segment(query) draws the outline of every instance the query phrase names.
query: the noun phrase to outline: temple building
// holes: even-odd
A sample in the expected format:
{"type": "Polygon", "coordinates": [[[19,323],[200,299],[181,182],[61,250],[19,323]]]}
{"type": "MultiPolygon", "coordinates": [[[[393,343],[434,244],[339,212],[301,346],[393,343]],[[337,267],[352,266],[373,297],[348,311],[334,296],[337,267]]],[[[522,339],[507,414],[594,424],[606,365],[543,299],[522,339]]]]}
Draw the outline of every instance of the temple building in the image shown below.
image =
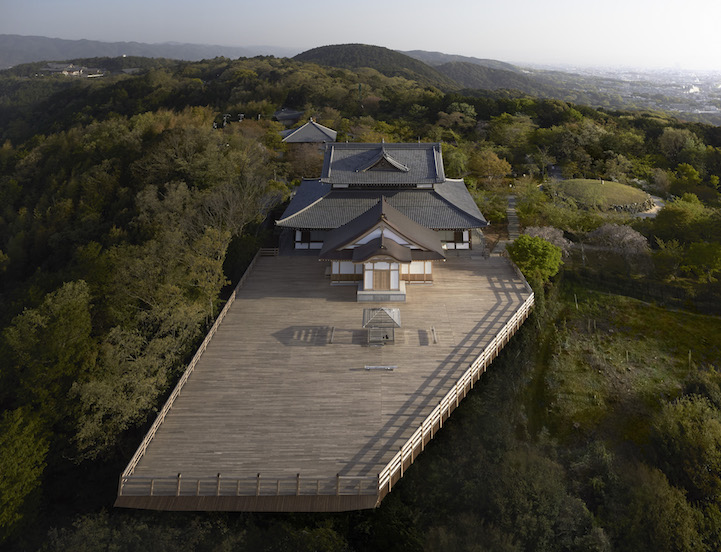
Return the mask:
{"type": "Polygon", "coordinates": [[[442,262],[449,250],[471,250],[474,246],[474,233],[488,224],[461,179],[447,179],[444,172],[440,143],[401,144],[329,143],[326,147],[321,178],[303,181],[277,225],[293,232],[293,247],[298,250],[318,250],[320,260],[329,262],[331,284],[358,283],[358,301],[404,301],[406,283],[433,283],[433,262],[442,262]]]}

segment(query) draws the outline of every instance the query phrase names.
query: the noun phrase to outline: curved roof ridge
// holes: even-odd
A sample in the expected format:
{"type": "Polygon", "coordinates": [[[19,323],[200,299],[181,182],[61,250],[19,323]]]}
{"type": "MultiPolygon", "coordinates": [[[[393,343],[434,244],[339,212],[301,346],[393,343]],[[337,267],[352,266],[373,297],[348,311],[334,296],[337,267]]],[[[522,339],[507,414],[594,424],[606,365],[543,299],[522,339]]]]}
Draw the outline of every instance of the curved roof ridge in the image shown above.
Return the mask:
{"type": "Polygon", "coordinates": [[[394,168],[402,172],[409,172],[411,168],[392,157],[385,148],[385,144],[382,144],[378,155],[363,167],[356,169],[356,172],[364,172],[372,170],[384,161],[389,164],[394,168]]]}

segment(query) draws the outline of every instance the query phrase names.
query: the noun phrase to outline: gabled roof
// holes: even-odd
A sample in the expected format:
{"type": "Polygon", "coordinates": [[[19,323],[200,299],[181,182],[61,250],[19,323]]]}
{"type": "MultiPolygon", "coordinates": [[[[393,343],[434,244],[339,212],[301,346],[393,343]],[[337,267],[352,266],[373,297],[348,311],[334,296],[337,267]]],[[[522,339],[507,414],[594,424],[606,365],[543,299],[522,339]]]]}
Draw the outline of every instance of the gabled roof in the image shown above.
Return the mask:
{"type": "Polygon", "coordinates": [[[410,171],[409,167],[393,158],[386,150],[384,144],[375,156],[366,167],[357,169],[357,172],[365,172],[370,170],[387,171],[393,171],[408,172],[410,171]]]}
{"type": "Polygon", "coordinates": [[[309,122],[298,128],[289,130],[281,131],[282,141],[288,143],[312,143],[335,142],[337,135],[336,131],[317,123],[310,118],[309,122]]]}
{"type": "Polygon", "coordinates": [[[367,211],[385,197],[388,204],[416,223],[433,230],[481,228],[487,226],[487,222],[479,210],[462,181],[450,180],[436,185],[434,189],[415,190],[411,189],[357,190],[359,189],[332,190],[330,184],[315,180],[304,180],[298,190],[295,196],[277,223],[281,227],[312,230],[332,229],[340,227],[367,211]]]}
{"type": "MultiPolygon", "coordinates": [[[[347,257],[347,253],[342,255],[339,251],[379,225],[383,224],[408,241],[413,243],[426,252],[434,253],[433,259],[445,259],[440,240],[435,232],[418,224],[404,215],[388,203],[382,196],[377,203],[359,216],[332,231],[327,235],[319,255],[320,260],[333,260],[347,257]]],[[[378,251],[378,254],[386,254],[401,262],[408,262],[412,261],[411,249],[395,242],[379,238],[355,249],[363,249],[356,254],[356,250],[352,251],[351,259],[357,262],[361,262],[373,256],[373,251],[378,251]]]]}
{"type": "Polygon", "coordinates": [[[358,263],[364,262],[374,257],[381,255],[390,257],[399,262],[407,263],[413,261],[412,251],[410,247],[399,244],[391,239],[382,236],[353,249],[351,257],[352,261],[358,263]]]}
{"type": "Polygon", "coordinates": [[[362,143],[333,143],[327,145],[322,173],[320,180],[335,187],[429,187],[445,181],[440,143],[397,144],[385,143],[376,144],[362,143]]]}

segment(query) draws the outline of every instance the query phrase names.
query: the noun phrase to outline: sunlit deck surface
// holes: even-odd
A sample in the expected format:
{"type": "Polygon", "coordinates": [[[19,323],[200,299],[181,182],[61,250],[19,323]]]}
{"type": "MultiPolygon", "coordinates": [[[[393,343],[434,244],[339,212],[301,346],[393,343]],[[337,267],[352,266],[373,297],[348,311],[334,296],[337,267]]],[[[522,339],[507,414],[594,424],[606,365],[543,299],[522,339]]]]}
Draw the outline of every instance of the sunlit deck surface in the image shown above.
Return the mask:
{"type": "MultiPolygon", "coordinates": [[[[327,264],[308,256],[261,257],[134,472],[134,476],[200,478],[255,478],[259,472],[264,480],[293,477],[330,479],[340,476],[376,476],[476,357],[530,294],[505,258],[467,254],[434,265],[434,285],[409,285],[406,303],[357,303],[355,286],[331,286],[325,274],[327,264]],[[395,344],[369,347],[362,325],[363,309],[376,306],[400,307],[402,327],[395,332],[395,344]],[[367,370],[366,366],[394,366],[392,370],[367,370]]],[[[123,505],[147,508],[129,497],[123,505]]],[[[188,509],[204,509],[200,503],[188,509]]]]}

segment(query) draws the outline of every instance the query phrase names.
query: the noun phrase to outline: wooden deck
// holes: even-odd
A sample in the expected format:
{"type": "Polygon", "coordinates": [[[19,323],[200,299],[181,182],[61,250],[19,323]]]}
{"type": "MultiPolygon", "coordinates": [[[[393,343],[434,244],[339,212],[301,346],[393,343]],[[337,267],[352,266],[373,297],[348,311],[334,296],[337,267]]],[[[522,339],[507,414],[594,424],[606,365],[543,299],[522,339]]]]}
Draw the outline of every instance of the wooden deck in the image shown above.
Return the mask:
{"type": "Polygon", "coordinates": [[[527,301],[531,291],[505,258],[465,255],[434,266],[434,285],[409,285],[406,303],[399,304],[403,326],[396,330],[395,345],[367,346],[362,323],[363,309],[381,304],[355,302],[355,286],[331,286],[325,274],[326,264],[310,256],[260,257],[188,380],[129,478],[125,480],[116,505],[137,508],[206,510],[263,510],[330,511],[377,506],[379,474],[466,370],[527,301]]]}

